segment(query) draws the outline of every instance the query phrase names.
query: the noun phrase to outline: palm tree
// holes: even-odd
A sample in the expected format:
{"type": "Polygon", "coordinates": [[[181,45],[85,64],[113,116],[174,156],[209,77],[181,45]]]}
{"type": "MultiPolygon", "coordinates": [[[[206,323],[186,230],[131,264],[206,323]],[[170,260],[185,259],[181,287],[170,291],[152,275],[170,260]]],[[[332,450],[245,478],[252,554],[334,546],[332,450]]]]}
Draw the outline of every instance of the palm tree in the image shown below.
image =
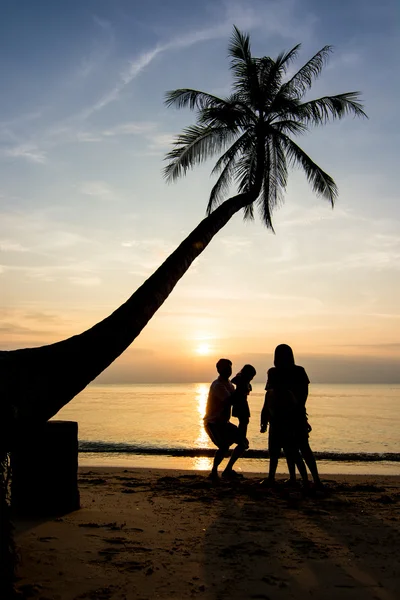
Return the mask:
{"type": "Polygon", "coordinates": [[[249,37],[235,28],[229,48],[233,78],[233,93],[227,98],[222,99],[211,94],[191,89],[178,89],[167,93],[166,102],[168,106],[185,107],[197,110],[197,124],[184,129],[175,142],[175,148],[166,155],[170,161],[165,170],[166,180],[173,181],[193,167],[214,155],[222,153],[212,171],[218,178],[210,194],[207,210],[208,215],[220,203],[234,182],[239,192],[247,195],[248,201],[244,210],[244,218],[253,218],[253,205],[257,203],[263,223],[272,230],[272,212],[281,201],[287,184],[288,166],[301,166],[314,192],[328,200],[333,207],[338,190],[331,176],[322,170],[301,148],[292,138],[308,131],[310,127],[322,125],[329,120],[340,119],[347,114],[366,116],[358,100],[359,92],[352,92],[305,101],[305,96],[315,78],[319,76],[332,48],[326,45],[291,77],[285,77],[300,48],[300,43],[287,52],[282,52],[274,61],[271,57],[254,58],[251,53],[249,37]]]}
{"type": "Polygon", "coordinates": [[[290,78],[286,73],[298,53],[299,45],[273,59],[268,57],[256,58],[251,55],[249,36],[242,34],[235,26],[229,49],[233,79],[233,93],[226,99],[192,89],[180,89],[166,93],[166,104],[197,109],[197,124],[187,128],[178,136],[173,149],[167,156],[170,162],[165,169],[166,180],[174,180],[193,166],[222,151],[213,171],[219,174],[208,201],[207,216],[134,294],[112,314],[85,332],[62,341],[41,347],[0,352],[0,407],[4,423],[22,424],[27,422],[48,420],[102,372],[131,344],[165,300],[195,259],[233,215],[243,209],[245,218],[253,218],[253,204],[258,205],[264,223],[272,229],[271,213],[281,200],[286,184],[289,165],[300,165],[304,170],[313,190],[333,204],[337,193],[335,182],[292,140],[293,136],[305,133],[309,128],[348,115],[365,116],[356,91],[309,101],[304,98],[313,81],[320,73],[332,48],[325,46],[290,78]],[[220,203],[232,182],[236,183],[238,194],[220,203]]]}
{"type": "Polygon", "coordinates": [[[310,128],[347,115],[365,116],[356,91],[309,101],[304,96],[320,73],[331,50],[326,45],[290,78],[287,73],[299,50],[299,45],[273,59],[268,57],[256,58],[251,55],[249,36],[243,34],[235,27],[229,49],[233,79],[233,93],[225,99],[193,89],[180,89],[167,93],[166,104],[197,109],[197,124],[187,128],[178,136],[174,149],[166,156],[170,161],[165,170],[166,179],[174,180],[196,164],[201,163],[216,153],[223,152],[212,171],[220,175],[210,194],[206,217],[154,273],[127,301],[108,317],[85,332],[60,342],[40,347],[0,352],[0,552],[1,556],[0,589],[5,597],[11,597],[13,573],[12,541],[6,496],[7,451],[12,443],[16,429],[24,425],[48,420],[113,362],[134,340],[166,299],[195,259],[236,212],[244,210],[244,218],[253,218],[254,204],[258,205],[263,222],[272,230],[272,213],[282,199],[286,186],[289,166],[301,165],[314,191],[333,204],[337,195],[336,183],[292,139],[310,128]],[[222,202],[232,183],[236,184],[238,194],[222,202]]]}

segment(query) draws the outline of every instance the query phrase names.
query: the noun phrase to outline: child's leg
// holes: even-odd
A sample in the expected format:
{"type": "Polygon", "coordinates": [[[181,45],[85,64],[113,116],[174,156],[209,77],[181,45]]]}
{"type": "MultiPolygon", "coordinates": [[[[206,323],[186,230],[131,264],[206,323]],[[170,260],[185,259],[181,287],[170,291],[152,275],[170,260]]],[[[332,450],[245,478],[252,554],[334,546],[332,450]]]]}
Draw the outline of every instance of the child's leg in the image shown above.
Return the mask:
{"type": "Polygon", "coordinates": [[[240,442],[234,449],[231,456],[229,461],[224,471],[224,475],[225,474],[231,473],[233,466],[238,459],[242,456],[246,449],[246,448],[243,442],[240,442]]]}
{"type": "Polygon", "coordinates": [[[296,481],[296,465],[293,459],[289,454],[289,456],[285,453],[286,460],[288,468],[289,474],[289,479],[291,483],[295,483],[296,481]]]}
{"type": "Polygon", "coordinates": [[[247,437],[247,431],[249,420],[247,419],[245,420],[239,420],[238,429],[242,440],[247,450],[248,446],[249,448],[249,443],[247,437]]]}
{"type": "Polygon", "coordinates": [[[300,450],[305,462],[310,470],[313,480],[315,484],[320,485],[321,483],[315,458],[311,448],[307,440],[306,442],[302,443],[300,447],[300,450]]]}
{"type": "Polygon", "coordinates": [[[306,467],[298,448],[292,446],[288,446],[284,448],[285,455],[289,466],[289,460],[293,466],[296,465],[298,469],[303,482],[306,486],[308,483],[308,475],[306,467]]]}

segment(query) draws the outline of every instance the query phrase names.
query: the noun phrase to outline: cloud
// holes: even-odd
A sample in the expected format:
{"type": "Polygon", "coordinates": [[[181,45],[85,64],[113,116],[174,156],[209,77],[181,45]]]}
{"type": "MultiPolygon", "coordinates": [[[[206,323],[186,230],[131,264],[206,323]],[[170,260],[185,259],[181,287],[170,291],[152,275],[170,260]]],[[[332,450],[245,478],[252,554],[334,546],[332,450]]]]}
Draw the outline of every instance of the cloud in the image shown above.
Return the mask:
{"type": "Polygon", "coordinates": [[[157,126],[156,122],[146,121],[129,121],[104,129],[87,129],[83,130],[73,125],[54,127],[44,135],[42,143],[50,148],[60,144],[77,143],[95,143],[101,142],[107,139],[122,136],[134,136],[145,135],[155,130],[157,126]]]}
{"type": "Polygon", "coordinates": [[[0,325],[0,335],[14,335],[30,333],[33,331],[30,328],[21,326],[21,325],[16,324],[12,323],[2,322],[0,325]]]}
{"type": "Polygon", "coordinates": [[[95,26],[95,33],[94,37],[88,35],[87,43],[91,46],[86,56],[84,56],[80,63],[70,77],[64,77],[64,83],[66,87],[69,87],[77,81],[88,78],[94,72],[100,69],[109,55],[113,47],[115,39],[114,30],[110,22],[97,16],[93,16],[93,22],[95,26]]]}
{"type": "Polygon", "coordinates": [[[100,285],[102,282],[101,278],[96,276],[81,277],[73,276],[75,277],[70,277],[69,280],[72,284],[85,287],[91,287],[100,285]]]}
{"type": "Polygon", "coordinates": [[[362,62],[362,58],[359,52],[348,50],[350,51],[340,52],[335,54],[334,58],[331,58],[326,66],[326,70],[339,69],[343,70],[343,68],[351,68],[360,67],[362,62]]]}
{"type": "Polygon", "coordinates": [[[262,29],[265,35],[270,34],[279,34],[290,39],[309,38],[317,19],[312,13],[305,13],[301,24],[294,16],[293,8],[297,3],[293,0],[269,2],[267,6],[264,1],[254,2],[250,5],[230,0],[222,3],[223,16],[213,14],[213,20],[216,24],[193,30],[185,33],[172,36],[167,42],[161,43],[129,60],[126,68],[121,71],[119,81],[93,105],[83,110],[80,116],[84,120],[118,99],[123,90],[135,79],[158,57],[170,51],[185,48],[215,39],[226,38],[232,33],[232,23],[245,30],[254,29],[262,29]]]}
{"type": "Polygon", "coordinates": [[[164,154],[167,149],[170,149],[176,138],[176,134],[170,133],[159,133],[152,136],[147,136],[149,141],[148,148],[148,152],[146,152],[146,155],[153,155],[164,154]]]}
{"type": "Polygon", "coordinates": [[[42,150],[35,144],[30,144],[28,143],[15,146],[6,150],[5,151],[5,155],[10,157],[17,158],[21,158],[25,159],[29,162],[39,164],[43,164],[47,162],[46,153],[42,150]]]}
{"type": "Polygon", "coordinates": [[[102,141],[103,138],[101,134],[87,131],[79,131],[74,134],[71,135],[76,136],[76,141],[81,142],[98,142],[102,141]]]}
{"type": "Polygon", "coordinates": [[[91,264],[90,261],[80,262],[78,260],[68,259],[69,262],[64,264],[50,265],[43,264],[34,266],[26,265],[11,266],[7,267],[7,271],[12,272],[17,272],[23,275],[23,277],[47,283],[51,283],[57,281],[66,281],[78,285],[91,286],[101,284],[101,279],[95,274],[98,270],[95,264],[91,264]]]}
{"type": "MultiPolygon", "coordinates": [[[[27,347],[38,346],[49,343],[70,335],[69,327],[71,320],[65,319],[65,312],[53,313],[27,308],[12,308],[0,308],[0,340],[2,349],[13,349],[23,347],[27,347]]],[[[28,301],[28,305],[33,303],[28,301]]]]}
{"type": "MultiPolygon", "coordinates": [[[[40,144],[32,142],[18,143],[16,139],[10,140],[16,145],[5,152],[7,156],[24,159],[33,163],[42,164],[47,161],[46,150],[61,143],[79,142],[90,143],[99,142],[108,137],[144,134],[155,129],[155,123],[126,123],[101,131],[78,130],[77,125],[119,98],[125,89],[158,57],[172,51],[186,48],[215,39],[228,38],[232,31],[232,22],[244,30],[255,29],[262,29],[264,33],[278,33],[283,36],[299,38],[304,30],[308,38],[316,19],[310,14],[305,13],[300,26],[293,13],[296,2],[292,0],[266,3],[256,1],[249,4],[239,2],[224,2],[216,8],[212,14],[212,25],[199,28],[183,33],[175,33],[164,43],[160,42],[153,47],[128,60],[125,67],[120,70],[119,76],[113,86],[94,103],[64,121],[65,125],[40,134],[40,144]]],[[[93,15],[93,21],[102,33],[102,39],[95,41],[92,49],[87,58],[84,58],[72,77],[72,81],[77,78],[87,77],[93,70],[98,69],[110,51],[115,36],[111,23],[104,18],[93,15]],[[105,33],[108,39],[103,40],[105,33]]],[[[167,133],[161,133],[151,139],[148,150],[148,155],[157,155],[170,145],[173,136],[167,133]]]]}
{"type": "Polygon", "coordinates": [[[104,131],[100,134],[104,137],[116,136],[121,135],[135,135],[147,133],[154,130],[156,128],[156,124],[153,122],[134,122],[130,122],[122,123],[104,131]]]}
{"type": "Polygon", "coordinates": [[[88,181],[84,182],[80,185],[79,190],[82,194],[93,197],[96,197],[104,199],[115,199],[115,195],[114,193],[106,182],[100,180],[94,181],[88,181]]]}
{"type": "Polygon", "coordinates": [[[0,240],[0,252],[28,252],[28,249],[18,242],[14,242],[5,240],[0,240]]]}
{"type": "Polygon", "coordinates": [[[16,117],[9,119],[5,121],[0,121],[0,130],[2,134],[4,131],[8,131],[8,128],[18,125],[24,124],[28,122],[34,121],[42,117],[44,112],[44,107],[39,108],[41,109],[36,109],[33,111],[24,114],[20,114],[16,117]]]}
{"type": "MultiPolygon", "coordinates": [[[[97,379],[97,383],[149,383],[147,382],[174,383],[183,382],[192,383],[193,381],[204,382],[210,380],[210,373],[214,371],[215,356],[208,357],[207,361],[197,362],[186,360],[177,361],[175,357],[168,358],[153,351],[149,356],[138,349],[130,348],[104,372],[97,379]],[[155,359],[157,363],[157,371],[153,370],[155,359]]],[[[344,357],[332,355],[312,355],[296,353],[297,362],[304,365],[311,380],[310,396],[313,396],[313,384],[326,383],[339,383],[385,384],[389,383],[398,384],[400,380],[397,360],[386,357],[374,356],[368,357],[364,356],[344,357]]],[[[258,372],[254,382],[265,383],[265,370],[271,363],[271,354],[261,353],[245,353],[237,354],[231,353],[229,357],[237,367],[249,362],[253,364],[258,372]]]]}
{"type": "Polygon", "coordinates": [[[59,324],[63,318],[59,314],[57,315],[50,313],[35,310],[33,311],[22,312],[24,319],[31,320],[46,324],[59,324]]]}
{"type": "Polygon", "coordinates": [[[107,20],[96,15],[93,15],[93,22],[104,31],[108,32],[112,31],[112,27],[110,21],[107,20]]]}
{"type": "Polygon", "coordinates": [[[141,248],[147,251],[151,249],[164,252],[166,251],[170,251],[173,247],[171,243],[167,243],[164,239],[156,238],[144,238],[146,239],[134,240],[129,240],[121,242],[121,246],[128,248],[141,248]]]}
{"type": "Polygon", "coordinates": [[[244,251],[250,249],[252,246],[252,242],[250,239],[238,237],[231,236],[227,236],[219,240],[219,242],[222,246],[225,252],[229,256],[239,254],[243,254],[244,251]]]}

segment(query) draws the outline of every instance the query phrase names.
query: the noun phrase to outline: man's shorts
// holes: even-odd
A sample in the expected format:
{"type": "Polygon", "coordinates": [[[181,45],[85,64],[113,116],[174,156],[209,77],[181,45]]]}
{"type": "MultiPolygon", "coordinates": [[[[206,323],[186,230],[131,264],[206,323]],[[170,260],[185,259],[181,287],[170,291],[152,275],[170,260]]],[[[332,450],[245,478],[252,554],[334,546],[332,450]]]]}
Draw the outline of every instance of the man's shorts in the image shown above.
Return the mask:
{"type": "Polygon", "coordinates": [[[239,444],[242,440],[241,435],[239,431],[237,426],[232,423],[227,422],[225,423],[205,423],[205,429],[211,440],[219,449],[227,449],[234,443],[239,444]]]}

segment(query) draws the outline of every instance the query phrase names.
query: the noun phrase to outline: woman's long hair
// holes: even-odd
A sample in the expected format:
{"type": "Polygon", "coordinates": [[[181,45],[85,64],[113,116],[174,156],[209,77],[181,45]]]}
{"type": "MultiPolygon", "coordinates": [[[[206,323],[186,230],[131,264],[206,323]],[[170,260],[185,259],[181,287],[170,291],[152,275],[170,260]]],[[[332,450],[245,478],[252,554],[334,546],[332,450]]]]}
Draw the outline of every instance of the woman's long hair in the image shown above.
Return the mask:
{"type": "Polygon", "coordinates": [[[281,344],[276,347],[274,355],[274,363],[275,367],[280,368],[287,368],[291,367],[295,365],[294,355],[292,349],[289,345],[285,344],[281,344]]]}

